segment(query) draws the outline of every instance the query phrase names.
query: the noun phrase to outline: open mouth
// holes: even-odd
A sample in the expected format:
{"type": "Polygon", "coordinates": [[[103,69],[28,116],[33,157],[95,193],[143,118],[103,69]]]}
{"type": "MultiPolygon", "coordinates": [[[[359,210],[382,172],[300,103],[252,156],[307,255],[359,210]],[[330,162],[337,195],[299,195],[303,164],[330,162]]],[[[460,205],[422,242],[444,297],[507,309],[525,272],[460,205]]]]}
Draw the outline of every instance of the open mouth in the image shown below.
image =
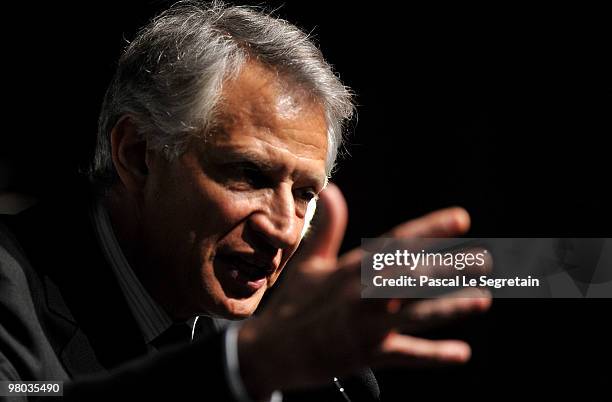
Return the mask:
{"type": "Polygon", "coordinates": [[[240,256],[235,254],[225,254],[223,255],[217,255],[217,259],[221,261],[226,266],[228,274],[232,280],[246,290],[255,291],[259,289],[265,285],[269,276],[274,272],[273,264],[256,263],[240,256]]]}

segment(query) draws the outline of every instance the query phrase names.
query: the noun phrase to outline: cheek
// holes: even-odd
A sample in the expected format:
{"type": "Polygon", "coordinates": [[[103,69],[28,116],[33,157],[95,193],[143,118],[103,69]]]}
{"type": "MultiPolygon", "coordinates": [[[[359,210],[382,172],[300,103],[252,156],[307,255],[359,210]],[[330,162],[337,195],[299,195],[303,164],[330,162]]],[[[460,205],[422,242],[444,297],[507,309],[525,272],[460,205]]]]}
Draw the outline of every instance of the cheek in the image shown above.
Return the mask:
{"type": "Polygon", "coordinates": [[[240,194],[232,192],[203,173],[201,169],[187,166],[175,175],[173,184],[175,191],[170,193],[170,197],[175,199],[177,203],[174,208],[184,218],[184,222],[192,227],[197,237],[221,237],[245,217],[248,213],[248,200],[240,194]]]}
{"type": "Polygon", "coordinates": [[[197,205],[198,203],[198,219],[201,223],[206,235],[217,235],[221,237],[225,236],[248,217],[252,212],[258,201],[256,198],[245,193],[233,192],[215,183],[208,183],[198,186],[197,205]]]}

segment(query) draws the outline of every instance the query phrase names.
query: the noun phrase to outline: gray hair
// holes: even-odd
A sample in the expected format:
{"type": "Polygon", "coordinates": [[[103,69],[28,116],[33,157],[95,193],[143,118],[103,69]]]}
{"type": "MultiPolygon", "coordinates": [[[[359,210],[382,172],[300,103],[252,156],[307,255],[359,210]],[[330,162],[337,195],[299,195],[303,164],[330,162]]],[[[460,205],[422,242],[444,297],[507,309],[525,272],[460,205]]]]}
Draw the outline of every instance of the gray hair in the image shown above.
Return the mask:
{"type": "Polygon", "coordinates": [[[110,184],[117,178],[111,155],[110,133],[122,115],[131,115],[135,120],[139,135],[146,139],[149,148],[160,151],[170,160],[179,156],[186,150],[190,137],[205,135],[212,126],[224,80],[234,78],[247,60],[252,59],[267,65],[307,90],[310,95],[324,107],[328,127],[327,174],[331,174],[339,149],[343,143],[343,128],[354,112],[351,91],[343,85],[307,34],[286,21],[246,6],[229,6],[219,1],[207,3],[196,1],[181,1],[162,13],[142,29],[121,55],[116,73],[105,95],[99,119],[96,151],[89,175],[93,182],[110,184]]]}

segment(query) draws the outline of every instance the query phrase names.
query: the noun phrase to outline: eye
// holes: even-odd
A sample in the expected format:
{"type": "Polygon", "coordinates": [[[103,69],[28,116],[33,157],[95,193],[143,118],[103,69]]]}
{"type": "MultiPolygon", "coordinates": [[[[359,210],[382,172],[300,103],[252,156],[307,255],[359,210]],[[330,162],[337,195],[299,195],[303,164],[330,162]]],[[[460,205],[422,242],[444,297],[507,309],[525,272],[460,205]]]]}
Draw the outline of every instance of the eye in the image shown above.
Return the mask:
{"type": "Polygon", "coordinates": [[[299,199],[304,201],[307,203],[311,200],[315,198],[316,198],[317,194],[314,190],[310,188],[305,188],[307,189],[300,189],[297,191],[297,195],[299,199]]]}
{"type": "Polygon", "coordinates": [[[235,164],[230,167],[232,176],[238,181],[244,182],[253,188],[264,188],[270,185],[270,180],[267,176],[257,165],[248,162],[235,164]]]}

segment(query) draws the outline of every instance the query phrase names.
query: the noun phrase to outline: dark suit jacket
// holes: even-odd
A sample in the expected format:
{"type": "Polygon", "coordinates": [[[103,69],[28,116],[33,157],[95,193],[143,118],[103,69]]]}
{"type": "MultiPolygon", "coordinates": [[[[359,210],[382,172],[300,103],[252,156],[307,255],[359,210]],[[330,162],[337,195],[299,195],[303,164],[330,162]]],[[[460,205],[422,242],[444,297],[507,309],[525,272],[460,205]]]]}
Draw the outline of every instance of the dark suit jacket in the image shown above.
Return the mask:
{"type": "Polygon", "coordinates": [[[89,199],[85,196],[69,203],[34,207],[15,217],[4,217],[0,223],[0,380],[65,380],[65,398],[80,400],[109,400],[114,397],[167,397],[187,399],[192,396],[208,395],[213,400],[231,400],[223,369],[221,335],[213,335],[201,341],[146,357],[146,346],[112,271],[108,266],[97,244],[88,213],[89,199]]]}
{"type": "MultiPolygon", "coordinates": [[[[65,380],[64,394],[66,399],[83,400],[110,400],[117,397],[136,398],[170,398],[175,401],[192,399],[221,401],[232,400],[224,373],[221,334],[214,334],[205,339],[146,357],[146,346],[112,271],[108,266],[95,237],[89,212],[90,195],[64,198],[61,203],[50,203],[32,208],[16,216],[5,216],[0,219],[0,380],[65,380]]],[[[297,400],[309,400],[316,395],[318,400],[344,400],[332,385],[308,396],[295,394],[297,400]]]]}

